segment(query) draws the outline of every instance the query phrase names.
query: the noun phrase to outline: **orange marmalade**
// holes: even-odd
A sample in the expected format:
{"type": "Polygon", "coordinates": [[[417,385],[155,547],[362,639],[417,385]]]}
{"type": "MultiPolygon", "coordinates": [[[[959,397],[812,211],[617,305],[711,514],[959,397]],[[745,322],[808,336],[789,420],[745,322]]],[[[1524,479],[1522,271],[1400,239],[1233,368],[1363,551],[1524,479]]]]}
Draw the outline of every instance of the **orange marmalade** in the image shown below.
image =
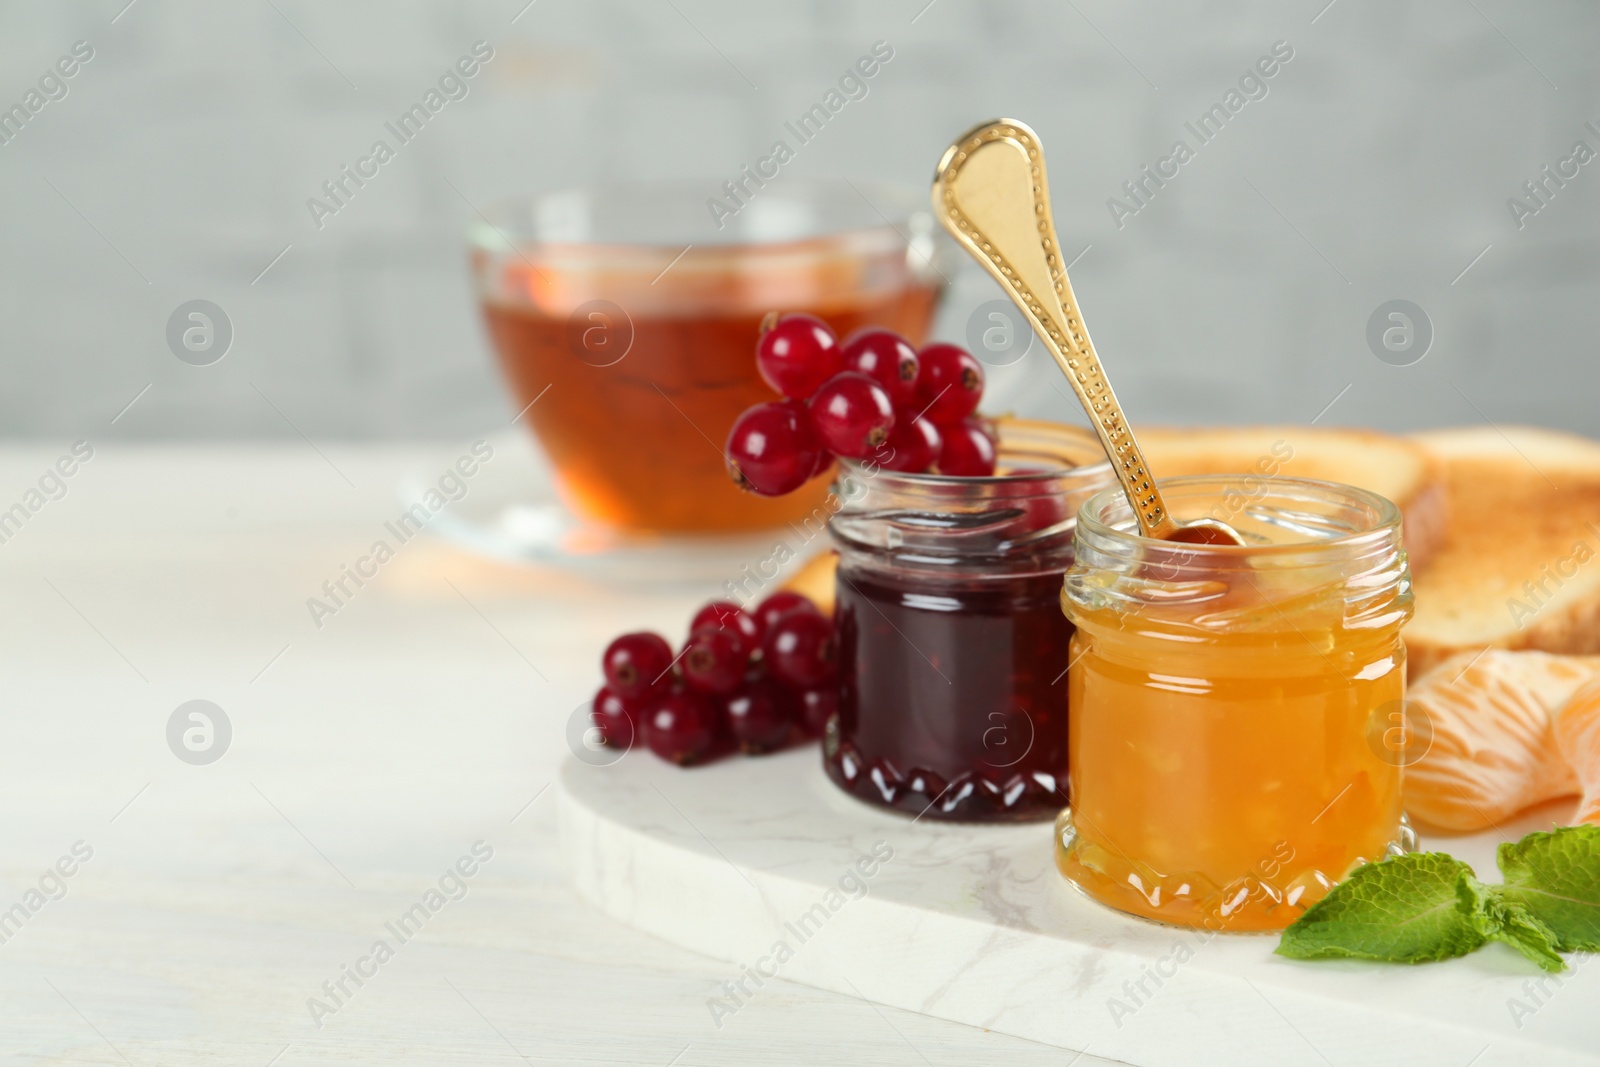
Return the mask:
{"type": "Polygon", "coordinates": [[[1079,513],[1074,564],[1067,574],[1061,601],[1076,629],[1070,659],[1068,741],[1071,807],[1057,820],[1057,861],[1065,877],[1091,897],[1126,912],[1160,921],[1221,931],[1257,931],[1284,928],[1352,869],[1410,843],[1401,808],[1402,758],[1385,740],[1404,695],[1405,654],[1399,632],[1412,613],[1410,583],[1396,506],[1375,494],[1335,483],[1239,475],[1178,478],[1161,482],[1169,509],[1182,519],[1207,515],[1231,523],[1246,539],[1244,547],[1179,544],[1141,537],[1119,489],[1096,494],[1079,513]]]}

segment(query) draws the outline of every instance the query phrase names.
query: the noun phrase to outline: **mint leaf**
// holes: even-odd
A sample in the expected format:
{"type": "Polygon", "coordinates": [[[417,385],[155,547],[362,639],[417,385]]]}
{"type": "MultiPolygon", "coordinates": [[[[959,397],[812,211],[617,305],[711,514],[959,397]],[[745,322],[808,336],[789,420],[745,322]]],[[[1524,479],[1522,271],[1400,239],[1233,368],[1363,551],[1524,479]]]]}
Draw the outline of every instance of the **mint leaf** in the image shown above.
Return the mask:
{"type": "Polygon", "coordinates": [[[1487,894],[1468,865],[1444,853],[1413,853],[1359,867],[1284,931],[1276,953],[1295,959],[1352,958],[1418,963],[1462,956],[1482,946],[1497,933],[1496,918],[1487,910],[1487,894]]]}
{"type": "Polygon", "coordinates": [[[1518,843],[1500,845],[1497,860],[1506,880],[1504,886],[1487,886],[1477,880],[1469,866],[1443,853],[1414,853],[1359,868],[1283,932],[1277,952],[1292,959],[1357,958],[1417,963],[1463,956],[1490,941],[1503,941],[1546,971],[1561,972],[1567,967],[1559,951],[1600,950],[1600,826],[1578,826],[1530,834],[1518,843]]]}
{"type": "Polygon", "coordinates": [[[1554,972],[1564,971],[1567,965],[1557,951],[1556,937],[1549,927],[1532,915],[1520,904],[1503,896],[1500,887],[1486,886],[1470,874],[1461,875],[1457,890],[1461,907],[1470,915],[1480,931],[1487,939],[1505,942],[1543,970],[1554,972]]]}
{"type": "Polygon", "coordinates": [[[1505,882],[1499,893],[1506,900],[1516,904],[1553,932],[1559,950],[1600,950],[1600,826],[1582,825],[1529,834],[1516,844],[1502,843],[1496,856],[1505,882]]]}

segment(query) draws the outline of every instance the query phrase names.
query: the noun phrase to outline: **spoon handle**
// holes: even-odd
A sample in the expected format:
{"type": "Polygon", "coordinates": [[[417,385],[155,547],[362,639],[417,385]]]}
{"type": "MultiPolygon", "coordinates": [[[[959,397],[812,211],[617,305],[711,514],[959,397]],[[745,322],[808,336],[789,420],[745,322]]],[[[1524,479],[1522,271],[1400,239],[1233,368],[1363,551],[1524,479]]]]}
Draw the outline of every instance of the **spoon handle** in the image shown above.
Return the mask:
{"type": "Polygon", "coordinates": [[[990,272],[1024,314],[1073,387],[1103,445],[1145,537],[1166,539],[1176,530],[1108,380],[1083,322],[1066,272],[1051,215],[1043,152],[1036,134],[1025,123],[1000,118],[970,130],[947,149],[938,166],[932,191],[934,213],[956,240],[990,272]]]}

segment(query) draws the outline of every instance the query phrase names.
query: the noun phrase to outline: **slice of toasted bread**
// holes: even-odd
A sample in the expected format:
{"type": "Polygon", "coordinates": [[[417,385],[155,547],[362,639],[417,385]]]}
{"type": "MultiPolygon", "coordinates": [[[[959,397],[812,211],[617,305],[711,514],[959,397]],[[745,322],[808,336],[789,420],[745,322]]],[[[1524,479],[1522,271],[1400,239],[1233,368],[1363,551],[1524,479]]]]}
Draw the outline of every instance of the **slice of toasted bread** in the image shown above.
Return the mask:
{"type": "Polygon", "coordinates": [[[1404,540],[1413,569],[1424,565],[1442,541],[1447,524],[1440,466],[1425,448],[1408,439],[1370,430],[1297,426],[1260,426],[1233,428],[1189,428],[1139,427],[1136,433],[1152,469],[1162,477],[1187,474],[1241,474],[1311,478],[1345,483],[1375,492],[1395,502],[1402,512],[1404,540]]]}
{"type": "Polygon", "coordinates": [[[1448,533],[1430,565],[1415,573],[1416,613],[1405,632],[1413,676],[1454,653],[1491,647],[1588,654],[1600,653],[1600,443],[1566,433],[1519,427],[1480,427],[1413,434],[1442,464],[1450,519],[1448,533]]]}

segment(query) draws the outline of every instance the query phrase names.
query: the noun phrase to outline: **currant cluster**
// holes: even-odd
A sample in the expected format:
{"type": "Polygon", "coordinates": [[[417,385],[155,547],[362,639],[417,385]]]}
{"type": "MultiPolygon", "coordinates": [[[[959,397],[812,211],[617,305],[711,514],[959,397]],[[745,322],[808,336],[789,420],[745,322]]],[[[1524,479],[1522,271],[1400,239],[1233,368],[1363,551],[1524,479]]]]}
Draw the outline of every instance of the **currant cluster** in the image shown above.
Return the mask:
{"type": "Polygon", "coordinates": [[[748,611],[731,602],[711,601],[694,616],[687,641],[676,656],[666,639],[653,632],[626,633],[609,643],[601,662],[606,682],[594,698],[593,719],[606,744],[626,748],[641,742],[661,758],[683,765],[704,762],[734,748],[749,754],[773,751],[797,739],[820,736],[837,703],[833,625],[807,597],[780,590],[748,611]]]}
{"type": "Polygon", "coordinates": [[[824,321],[803,313],[768,318],[757,344],[756,361],[762,378],[786,399],[755,405],[742,413],[733,426],[726,448],[730,476],[744,489],[766,496],[785,495],[826,470],[834,458],[873,459],[889,470],[986,477],[995,471],[996,441],[987,423],[974,416],[984,387],[983,365],[962,347],[938,342],[917,351],[903,337],[883,328],[864,328],[840,343],[824,321]]]}

